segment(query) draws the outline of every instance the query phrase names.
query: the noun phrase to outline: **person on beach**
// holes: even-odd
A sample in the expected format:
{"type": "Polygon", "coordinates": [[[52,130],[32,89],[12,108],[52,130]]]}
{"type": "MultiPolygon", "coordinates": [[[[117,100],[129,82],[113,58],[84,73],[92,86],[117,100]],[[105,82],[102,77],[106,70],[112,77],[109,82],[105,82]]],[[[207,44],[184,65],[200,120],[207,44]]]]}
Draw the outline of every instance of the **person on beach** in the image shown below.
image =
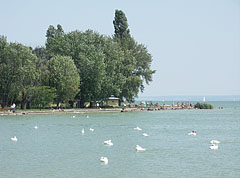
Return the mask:
{"type": "Polygon", "coordinates": [[[16,106],[14,102],[13,104],[10,108],[10,112],[11,110],[14,114],[15,112],[15,108],[16,106]]]}

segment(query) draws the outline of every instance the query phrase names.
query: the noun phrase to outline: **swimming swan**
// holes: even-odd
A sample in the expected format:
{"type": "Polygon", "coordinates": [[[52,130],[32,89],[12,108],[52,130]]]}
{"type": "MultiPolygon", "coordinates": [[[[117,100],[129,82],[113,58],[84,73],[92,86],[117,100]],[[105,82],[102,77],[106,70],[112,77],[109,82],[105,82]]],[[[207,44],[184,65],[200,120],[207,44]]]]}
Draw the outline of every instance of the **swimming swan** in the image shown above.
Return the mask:
{"type": "Polygon", "coordinates": [[[146,137],[148,136],[150,136],[146,133],[141,134],[146,137]]]}
{"type": "Polygon", "coordinates": [[[88,129],[93,132],[95,130],[92,128],[88,129]]]}
{"type": "Polygon", "coordinates": [[[100,159],[100,161],[106,164],[108,164],[108,158],[107,157],[103,157],[103,155],[100,159]]]}
{"type": "Polygon", "coordinates": [[[210,147],[211,150],[217,150],[218,149],[218,145],[214,144],[213,143],[210,147]]]}
{"type": "Polygon", "coordinates": [[[85,132],[83,128],[81,132],[82,132],[83,135],[85,132]]]}
{"type": "Polygon", "coordinates": [[[16,136],[15,136],[11,138],[11,140],[17,142],[18,140],[16,136]]]}
{"type": "Polygon", "coordinates": [[[217,140],[211,140],[210,143],[213,144],[219,144],[221,142],[217,140]]]}
{"type": "Polygon", "coordinates": [[[104,144],[111,146],[113,146],[113,144],[111,140],[106,140],[105,142],[104,140],[104,144]]]}
{"type": "Polygon", "coordinates": [[[196,136],[196,130],[191,131],[193,132],[188,133],[189,136],[196,136]]]}
{"type": "Polygon", "coordinates": [[[142,146],[136,145],[136,151],[145,151],[147,149],[140,147],[142,146]]]}
{"type": "Polygon", "coordinates": [[[36,129],[38,129],[38,126],[33,127],[36,129]]]}
{"type": "Polygon", "coordinates": [[[134,128],[134,130],[136,130],[141,131],[142,129],[138,127],[134,128]]]}

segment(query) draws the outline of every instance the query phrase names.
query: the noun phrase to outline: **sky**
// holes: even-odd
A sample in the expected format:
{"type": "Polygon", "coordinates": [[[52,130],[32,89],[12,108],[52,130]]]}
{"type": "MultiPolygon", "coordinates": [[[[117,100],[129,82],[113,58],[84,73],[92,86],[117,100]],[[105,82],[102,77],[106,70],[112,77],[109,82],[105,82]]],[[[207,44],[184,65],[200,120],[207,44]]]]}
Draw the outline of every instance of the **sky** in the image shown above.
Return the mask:
{"type": "Polygon", "coordinates": [[[46,38],[45,36],[47,28],[51,25],[61,24],[66,33],[76,30],[84,31],[88,29],[91,29],[105,35],[112,36],[114,32],[113,22],[115,10],[122,10],[125,14],[128,20],[129,28],[131,34],[137,42],[146,45],[149,52],[152,56],[153,60],[151,68],[157,71],[153,76],[153,80],[149,85],[145,85],[145,91],[139,94],[140,97],[155,96],[189,96],[198,95],[202,96],[209,95],[240,95],[240,0],[134,0],[123,0],[119,1],[113,0],[47,0],[0,0],[0,34],[7,37],[8,42],[18,42],[28,46],[36,47],[45,45],[46,38]]]}

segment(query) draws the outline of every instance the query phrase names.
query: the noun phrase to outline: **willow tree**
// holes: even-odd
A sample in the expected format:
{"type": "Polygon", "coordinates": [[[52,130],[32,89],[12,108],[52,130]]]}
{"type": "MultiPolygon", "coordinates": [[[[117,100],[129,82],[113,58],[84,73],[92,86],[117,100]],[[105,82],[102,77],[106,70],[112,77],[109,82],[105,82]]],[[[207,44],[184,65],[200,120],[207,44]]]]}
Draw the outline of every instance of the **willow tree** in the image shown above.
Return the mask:
{"type": "Polygon", "coordinates": [[[29,48],[21,44],[15,43],[7,43],[6,38],[2,37],[0,39],[0,99],[2,107],[5,107],[13,102],[17,101],[21,102],[21,108],[26,110],[27,103],[30,102],[32,89],[35,83],[38,78],[38,74],[36,66],[37,57],[32,52],[29,48]]]}

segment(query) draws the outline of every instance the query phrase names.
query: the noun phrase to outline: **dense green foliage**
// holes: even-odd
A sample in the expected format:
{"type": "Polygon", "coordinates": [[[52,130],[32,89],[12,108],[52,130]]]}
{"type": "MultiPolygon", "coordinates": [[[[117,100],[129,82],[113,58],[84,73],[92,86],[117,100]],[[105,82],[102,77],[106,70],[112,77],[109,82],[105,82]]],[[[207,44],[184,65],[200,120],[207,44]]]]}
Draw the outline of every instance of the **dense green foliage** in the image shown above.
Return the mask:
{"type": "Polygon", "coordinates": [[[202,103],[198,102],[195,104],[195,108],[202,109],[213,109],[214,108],[213,105],[206,103],[202,103]]]}
{"type": "Polygon", "coordinates": [[[112,95],[119,97],[121,101],[125,100],[132,102],[139,92],[144,90],[144,83],[149,84],[155,71],[150,69],[152,58],[147,49],[143,44],[138,44],[131,35],[129,30],[126,15],[120,10],[116,10],[113,22],[115,31],[113,37],[106,36],[90,30],[84,32],[76,31],[65,33],[61,25],[54,26],[50,25],[46,33],[46,47],[37,47],[34,49],[26,47],[20,44],[12,43],[7,43],[6,38],[1,36],[0,41],[0,99],[2,107],[8,106],[9,104],[14,102],[22,104],[22,109],[30,105],[36,105],[40,104],[41,108],[54,101],[57,105],[61,102],[67,102],[80,101],[80,105],[83,107],[85,102],[90,102],[92,103],[101,101],[112,95]],[[49,96],[48,100],[44,95],[49,96]]]}
{"type": "Polygon", "coordinates": [[[30,49],[20,44],[16,43],[12,43],[8,44],[5,37],[1,37],[0,55],[0,99],[2,107],[6,107],[9,103],[16,102],[19,98],[22,108],[26,108],[26,104],[30,99],[30,92],[35,83],[38,78],[38,72],[36,67],[37,57],[32,53],[30,49]]]}
{"type": "Polygon", "coordinates": [[[40,109],[45,107],[49,106],[49,103],[54,103],[56,96],[56,89],[54,88],[52,88],[48,86],[37,86],[39,87],[35,87],[32,91],[32,94],[31,107],[40,108],[40,109]]]}
{"type": "Polygon", "coordinates": [[[156,71],[150,69],[150,65],[152,61],[152,56],[148,53],[147,49],[144,45],[140,44],[137,44],[137,43],[130,34],[130,29],[129,31],[128,26],[127,19],[124,13],[120,10],[116,10],[115,13],[115,17],[113,22],[114,26],[115,32],[113,39],[113,40],[119,44],[124,54],[124,59],[123,63],[124,67],[122,72],[126,79],[126,81],[124,84],[122,93],[120,95],[121,98],[125,97],[128,101],[132,101],[134,96],[136,96],[139,92],[139,88],[142,92],[144,89],[144,80],[148,85],[152,80],[152,76],[155,72],[156,71]]]}
{"type": "Polygon", "coordinates": [[[49,83],[50,87],[55,88],[56,88],[56,92],[57,96],[56,101],[57,101],[57,105],[59,105],[59,102],[66,102],[70,100],[73,100],[76,95],[79,91],[78,87],[80,82],[80,78],[76,67],[73,61],[70,57],[58,56],[54,56],[56,57],[51,58],[49,62],[48,69],[49,67],[49,83]]]}

